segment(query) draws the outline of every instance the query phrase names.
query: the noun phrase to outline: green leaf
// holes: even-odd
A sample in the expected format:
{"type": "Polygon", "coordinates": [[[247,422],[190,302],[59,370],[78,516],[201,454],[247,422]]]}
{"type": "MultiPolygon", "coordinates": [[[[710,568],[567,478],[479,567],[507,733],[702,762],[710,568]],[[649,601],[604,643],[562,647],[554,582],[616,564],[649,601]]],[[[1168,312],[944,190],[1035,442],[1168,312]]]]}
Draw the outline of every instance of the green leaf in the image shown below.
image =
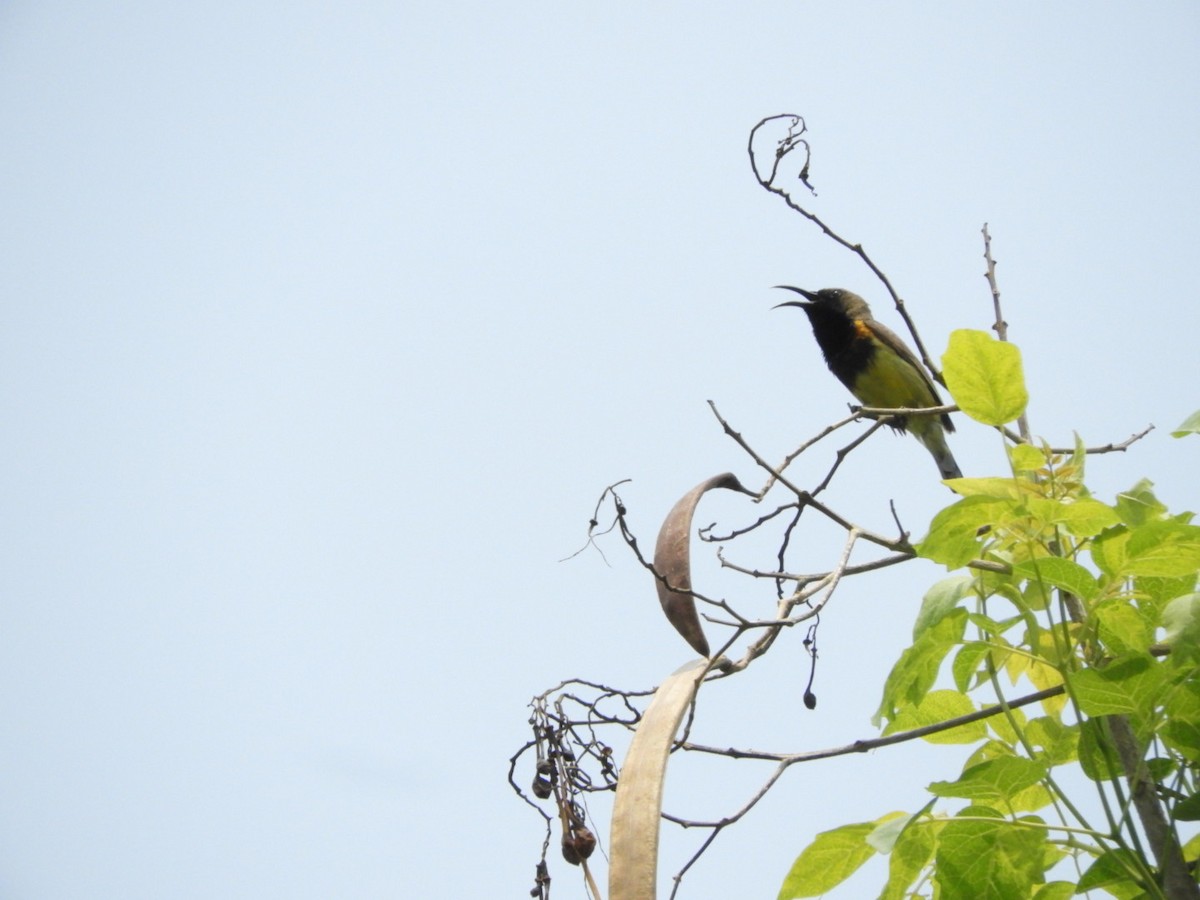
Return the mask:
{"type": "Polygon", "coordinates": [[[1043,829],[1024,827],[998,818],[994,823],[982,821],[958,821],[952,818],[943,827],[938,839],[936,855],[935,881],[943,898],[971,898],[975,900],[1028,900],[1033,886],[1041,881],[1046,836],[1043,829]]]}
{"type": "Polygon", "coordinates": [[[1135,593],[1139,598],[1139,602],[1145,602],[1151,604],[1161,611],[1169,600],[1194,592],[1198,584],[1196,573],[1173,578],[1166,578],[1151,576],[1142,576],[1136,579],[1135,586],[1135,593]]]}
{"type": "Polygon", "coordinates": [[[1021,472],[1036,471],[1046,465],[1047,461],[1046,453],[1039,447],[1025,443],[1021,443],[1010,448],[1009,453],[1010,462],[1014,471],[1021,472]]]}
{"type": "Polygon", "coordinates": [[[1119,494],[1116,503],[1116,509],[1122,521],[1131,526],[1136,526],[1163,518],[1168,510],[1157,498],[1152,491],[1153,483],[1147,479],[1142,479],[1129,489],[1119,494]]]}
{"type": "Polygon", "coordinates": [[[1175,759],[1167,757],[1157,756],[1146,759],[1147,769],[1152,780],[1161,784],[1171,777],[1177,772],[1179,767],[1175,759]]]}
{"type": "Polygon", "coordinates": [[[1030,515],[1039,523],[1050,526],[1057,525],[1064,527],[1072,534],[1079,537],[1091,537],[1099,533],[1105,528],[1119,524],[1119,517],[1113,508],[1099,501],[1089,498],[1082,498],[1069,500],[1039,497],[1030,497],[1025,503],[1030,515]]]}
{"type": "Polygon", "coordinates": [[[911,822],[897,837],[890,854],[888,879],[878,900],[904,900],[907,896],[907,891],[933,856],[940,824],[927,820],[915,822],[911,822]]]}
{"type": "Polygon", "coordinates": [[[795,860],[778,894],[779,900],[818,896],[844,882],[876,852],[866,841],[866,837],[876,828],[877,823],[867,822],[847,825],[818,834],[815,839],[795,860]]]}
{"type": "Polygon", "coordinates": [[[1200,834],[1196,834],[1183,845],[1182,852],[1185,860],[1191,863],[1200,859],[1200,834]]]}
{"type": "Polygon", "coordinates": [[[1008,802],[1009,808],[1014,812],[1033,812],[1043,809],[1053,803],[1056,798],[1043,783],[1039,783],[1030,786],[1016,793],[1008,802]]]}
{"type": "Polygon", "coordinates": [[[1172,812],[1172,818],[1181,821],[1195,821],[1200,820],[1200,794],[1193,794],[1182,801],[1175,806],[1172,812]]]}
{"type": "Polygon", "coordinates": [[[1097,595],[1099,588],[1095,578],[1086,568],[1070,560],[1060,557],[1044,557],[1024,561],[1013,565],[1013,573],[1018,577],[1051,585],[1086,600],[1091,600],[1097,595]]]}
{"type": "Polygon", "coordinates": [[[1200,681],[1196,680],[1198,673],[1194,666],[1188,665],[1186,674],[1190,676],[1188,680],[1174,685],[1173,689],[1165,693],[1163,708],[1164,712],[1168,718],[1176,718],[1200,720],[1200,681]]]}
{"type": "Polygon", "coordinates": [[[965,629],[967,618],[966,610],[954,609],[934,625],[926,629],[912,645],[904,650],[887,679],[881,704],[873,719],[876,724],[884,717],[892,719],[900,707],[917,705],[933,685],[942,661],[953,646],[960,642],[965,629]]]}
{"type": "Polygon", "coordinates": [[[1016,615],[999,622],[982,613],[970,612],[967,619],[984,634],[990,637],[1000,637],[1007,631],[1023,621],[1023,616],[1016,615]]]}
{"type": "Polygon", "coordinates": [[[958,797],[976,801],[984,801],[994,806],[1003,806],[1007,800],[1026,788],[1039,782],[1046,775],[1046,767],[1042,763],[1020,757],[1009,756],[992,759],[970,767],[955,782],[935,782],[927,788],[938,797],[958,797]]]}
{"type": "Polygon", "coordinates": [[[1200,646],[1200,593],[1192,592],[1171,600],[1162,610],[1161,625],[1165,631],[1164,642],[1187,652],[1195,653],[1200,646]]]}
{"type": "Polygon", "coordinates": [[[1120,525],[1106,530],[1091,543],[1090,552],[1093,560],[1102,572],[1111,577],[1118,577],[1123,574],[1127,558],[1127,549],[1130,533],[1128,526],[1120,525]]]}
{"type": "Polygon", "coordinates": [[[1016,756],[1014,748],[1003,741],[989,739],[984,742],[970,754],[963,767],[963,772],[987,760],[999,758],[1012,758],[1016,756]]]}
{"type": "Polygon", "coordinates": [[[1105,528],[1118,524],[1120,520],[1118,515],[1112,507],[1092,498],[1081,498],[1069,503],[1061,503],[1058,520],[1076,537],[1091,537],[1097,535],[1105,528]]]}
{"type": "Polygon", "coordinates": [[[1108,781],[1123,774],[1103,719],[1087,719],[1079,724],[1078,758],[1085,775],[1094,782],[1108,781]]]}
{"type": "Polygon", "coordinates": [[[1102,854],[1083,875],[1077,886],[1077,892],[1081,894],[1089,890],[1102,889],[1121,900],[1132,900],[1144,892],[1131,873],[1139,871],[1138,859],[1132,851],[1121,849],[1114,849],[1102,854]]]}
{"type": "Polygon", "coordinates": [[[1175,715],[1169,717],[1158,732],[1163,741],[1171,748],[1193,762],[1200,760],[1200,716],[1183,716],[1175,715]]]}
{"type": "MultiPolygon", "coordinates": [[[[1007,574],[988,570],[977,570],[972,572],[975,579],[975,592],[979,597],[988,598],[995,596],[1009,600],[1019,609],[1023,607],[1021,600],[1020,580],[1012,576],[1010,568],[1007,574]]],[[[1000,554],[990,554],[989,558],[994,562],[1007,566],[1011,566],[1011,561],[1000,554]]]]}
{"type": "Polygon", "coordinates": [[[1146,523],[1133,529],[1126,548],[1127,558],[1124,569],[1126,574],[1171,577],[1193,574],[1200,570],[1200,526],[1188,525],[1172,519],[1146,523]]]}
{"type": "Polygon", "coordinates": [[[971,478],[966,477],[955,480],[954,491],[963,497],[980,497],[995,500],[1006,500],[1013,501],[1020,500],[1026,493],[1015,479],[1008,477],[991,476],[971,478]]]}
{"type": "MultiPolygon", "coordinates": [[[[1037,655],[1042,659],[1031,659],[1013,654],[1013,660],[1021,660],[1020,672],[1040,691],[1056,687],[1062,684],[1062,674],[1058,667],[1042,660],[1055,657],[1053,634],[1041,631],[1037,639],[1037,655]]],[[[1049,697],[1042,701],[1043,709],[1049,712],[1055,709],[1061,709],[1067,699],[1063,695],[1049,697]]],[[[1018,666],[1010,666],[1009,671],[1011,675],[1018,666]]]]}
{"type": "MultiPolygon", "coordinates": [[[[883,734],[890,734],[938,724],[977,711],[973,702],[962,693],[948,689],[929,692],[916,706],[903,707],[889,723],[883,734]]],[[[973,743],[986,737],[986,724],[981,720],[926,735],[923,739],[933,744],[962,744],[973,743]]]]}
{"type": "MultiPolygon", "coordinates": [[[[1158,735],[1166,745],[1195,765],[1200,759],[1200,681],[1196,680],[1197,670],[1193,662],[1184,664],[1190,679],[1176,685],[1165,693],[1162,712],[1166,720],[1160,727],[1158,735]]],[[[1175,662],[1176,653],[1172,653],[1170,662],[1175,662]]]]}
{"type": "Polygon", "coordinates": [[[1120,714],[1149,714],[1156,701],[1164,678],[1162,669],[1148,655],[1140,654],[1115,660],[1107,666],[1079,671],[1069,676],[1072,689],[1082,711],[1090,717],[1120,714]]]}
{"type": "Polygon", "coordinates": [[[1171,433],[1173,437],[1180,438],[1190,434],[1200,434],[1200,409],[1192,414],[1174,430],[1171,433]]]}
{"type": "MultiPolygon", "coordinates": [[[[1055,594],[1054,585],[1048,582],[1039,580],[1035,577],[1026,579],[1014,600],[1019,609],[1039,612],[1047,610],[1055,594]]],[[[1024,576],[1018,576],[1014,570],[1014,577],[1020,582],[1024,576]]],[[[1028,566],[1025,570],[1025,575],[1033,574],[1028,566]]],[[[1032,560],[1026,559],[1021,562],[1027,564],[1032,560]]]]}
{"type": "Polygon", "coordinates": [[[1032,900],[1068,900],[1075,895],[1076,887],[1073,883],[1060,881],[1045,883],[1033,894],[1032,900]]]}
{"type": "Polygon", "coordinates": [[[958,575],[939,580],[926,592],[913,629],[913,640],[919,638],[922,633],[935,625],[956,608],[961,600],[970,594],[974,579],[967,575],[958,575]]]}
{"type": "Polygon", "coordinates": [[[918,555],[951,568],[959,568],[978,556],[980,552],[980,541],[977,535],[980,528],[991,525],[1008,515],[1015,501],[985,496],[968,496],[945,508],[935,515],[927,535],[916,548],[918,555]]]}
{"type": "Polygon", "coordinates": [[[1114,656],[1124,656],[1148,652],[1154,638],[1154,630],[1141,611],[1122,598],[1099,603],[1092,609],[1092,615],[1096,622],[1100,638],[1114,656]]]}
{"type": "Polygon", "coordinates": [[[952,672],[956,688],[961,692],[965,692],[975,686],[972,682],[978,683],[978,677],[986,676],[986,671],[982,665],[982,661],[992,649],[989,644],[982,642],[970,642],[963,645],[956,655],[952,665],[952,672]]]}
{"type": "Polygon", "coordinates": [[[1020,352],[1014,344],[998,341],[983,331],[960,329],[951,333],[948,349],[942,359],[943,371],[949,391],[962,411],[972,418],[986,425],[1000,426],[1017,419],[1024,411],[1028,401],[1028,394],[1024,383],[1020,352]]]}
{"type": "Polygon", "coordinates": [[[1050,766],[1058,765],[1070,762],[1077,758],[1077,748],[1079,737],[1079,725],[1066,725],[1058,719],[1048,716],[1042,716],[1029,721],[1025,730],[1025,737],[1032,745],[1042,751],[1037,758],[1050,766]]]}
{"type": "Polygon", "coordinates": [[[920,814],[908,814],[896,811],[880,817],[875,828],[864,840],[878,853],[887,854],[891,852],[896,841],[905,828],[920,814]]]}
{"type": "Polygon", "coordinates": [[[1001,741],[1010,746],[1015,747],[1020,740],[1018,730],[1023,732],[1026,722],[1025,712],[1020,708],[1010,708],[1007,714],[999,714],[991,716],[986,720],[986,725],[1001,741]]]}

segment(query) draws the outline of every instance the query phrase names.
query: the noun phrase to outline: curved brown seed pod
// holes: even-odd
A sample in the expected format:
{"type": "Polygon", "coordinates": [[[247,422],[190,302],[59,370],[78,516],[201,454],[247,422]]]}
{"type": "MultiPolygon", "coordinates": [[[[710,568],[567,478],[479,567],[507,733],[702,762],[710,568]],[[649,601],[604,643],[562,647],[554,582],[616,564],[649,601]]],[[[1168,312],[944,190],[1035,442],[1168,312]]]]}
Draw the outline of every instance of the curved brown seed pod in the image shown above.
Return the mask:
{"type": "Polygon", "coordinates": [[[710,657],[710,649],[699,619],[691,591],[690,556],[690,540],[694,511],[701,497],[710,490],[723,488],[751,494],[732,473],[724,473],[708,479],[695,487],[676,503],[661,526],[657,540],[654,558],[654,570],[659,575],[656,584],[659,599],[667,618],[694,650],[706,657],[710,657]]]}

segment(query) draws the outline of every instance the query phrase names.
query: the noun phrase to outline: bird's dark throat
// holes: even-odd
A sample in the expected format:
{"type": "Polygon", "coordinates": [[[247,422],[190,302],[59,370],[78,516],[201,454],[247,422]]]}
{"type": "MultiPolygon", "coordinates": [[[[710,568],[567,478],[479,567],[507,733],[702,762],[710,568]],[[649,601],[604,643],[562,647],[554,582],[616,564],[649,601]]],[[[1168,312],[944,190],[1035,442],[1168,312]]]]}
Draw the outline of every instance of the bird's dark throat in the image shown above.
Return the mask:
{"type": "Polygon", "coordinates": [[[803,307],[810,320],[816,340],[831,371],[847,388],[853,389],[856,378],[867,369],[876,349],[873,342],[862,337],[853,320],[839,311],[833,311],[817,305],[803,307]]]}

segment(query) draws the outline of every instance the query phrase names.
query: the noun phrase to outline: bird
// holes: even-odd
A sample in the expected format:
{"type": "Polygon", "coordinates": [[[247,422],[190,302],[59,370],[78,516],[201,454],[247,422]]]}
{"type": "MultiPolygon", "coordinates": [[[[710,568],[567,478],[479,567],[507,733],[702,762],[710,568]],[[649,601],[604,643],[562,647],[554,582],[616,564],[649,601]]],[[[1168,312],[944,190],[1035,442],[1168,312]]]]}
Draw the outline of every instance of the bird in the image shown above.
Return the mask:
{"type": "MultiPolygon", "coordinates": [[[[799,294],[806,300],[784,302],[774,307],[791,306],[804,309],[829,369],[864,406],[895,409],[902,408],[914,409],[941,406],[942,402],[930,376],[912,351],[896,334],[873,318],[869,305],[862,297],[848,290],[833,288],[811,291],[787,285],[775,286],[799,294]]],[[[933,456],[943,479],[961,478],[962,473],[947,444],[945,434],[955,429],[950,417],[943,415],[897,416],[889,424],[899,432],[910,431],[933,456]]]]}

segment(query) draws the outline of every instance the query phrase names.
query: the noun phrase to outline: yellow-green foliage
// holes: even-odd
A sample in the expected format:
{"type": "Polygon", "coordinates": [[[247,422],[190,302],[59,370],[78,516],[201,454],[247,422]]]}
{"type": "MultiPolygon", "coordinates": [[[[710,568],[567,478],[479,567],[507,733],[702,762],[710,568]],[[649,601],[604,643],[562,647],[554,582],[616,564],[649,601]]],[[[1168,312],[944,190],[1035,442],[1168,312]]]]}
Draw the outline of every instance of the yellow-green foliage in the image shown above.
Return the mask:
{"type": "MultiPolygon", "coordinates": [[[[781,899],[816,896],[839,884],[876,852],[890,853],[889,876],[880,896],[1054,900],[1092,889],[1118,897],[1166,897],[1154,856],[1134,829],[1125,771],[1114,748],[1111,716],[1129,724],[1171,826],[1200,819],[1200,592],[1200,532],[1189,513],[1172,515],[1144,480],[1108,504],[1089,495],[1084,483],[1084,447],[1060,453],[1041,442],[1007,443],[1008,473],[951,481],[960,499],[936,514],[917,554],[959,572],[934,585],[925,596],[912,637],[887,679],[876,719],[887,733],[907,731],[999,706],[999,713],[926,736],[925,740],[971,744],[972,751],[958,776],[926,786],[933,799],[917,815],[895,814],[825,832],[797,858],[779,894],[781,899]],[[1064,791],[1055,775],[1065,767],[1083,770],[1100,802],[1084,802],[1064,791]],[[935,687],[942,673],[952,677],[953,688],[935,687]],[[1096,822],[1078,808],[1105,810],[1096,822]],[[1021,699],[1037,690],[1044,695],[1027,704],[1021,699]],[[1075,866],[1057,866],[1071,856],[1075,866]]],[[[988,426],[1005,426],[1023,414],[1027,400],[1018,350],[983,333],[956,331],[944,360],[946,383],[963,413],[988,426]]],[[[1177,428],[1177,437],[1200,433],[1200,413],[1177,428]]],[[[1200,839],[1181,843],[1188,862],[1200,858],[1200,839]]]]}

